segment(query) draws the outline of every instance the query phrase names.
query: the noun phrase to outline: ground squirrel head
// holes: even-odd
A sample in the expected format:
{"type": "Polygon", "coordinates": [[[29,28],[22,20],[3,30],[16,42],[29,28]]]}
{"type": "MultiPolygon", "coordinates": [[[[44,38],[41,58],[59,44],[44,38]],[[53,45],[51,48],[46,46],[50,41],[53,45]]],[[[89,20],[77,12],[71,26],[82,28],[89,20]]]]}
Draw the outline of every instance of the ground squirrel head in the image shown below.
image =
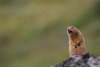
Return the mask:
{"type": "Polygon", "coordinates": [[[77,28],[73,26],[69,26],[67,29],[67,34],[70,36],[77,35],[79,31],[78,30],[77,28]]]}

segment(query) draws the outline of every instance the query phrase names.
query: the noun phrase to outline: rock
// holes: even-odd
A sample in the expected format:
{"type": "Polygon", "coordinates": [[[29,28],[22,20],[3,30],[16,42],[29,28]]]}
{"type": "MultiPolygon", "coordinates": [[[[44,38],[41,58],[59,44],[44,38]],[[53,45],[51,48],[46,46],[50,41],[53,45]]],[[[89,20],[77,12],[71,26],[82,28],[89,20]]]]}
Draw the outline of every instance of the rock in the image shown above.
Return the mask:
{"type": "Polygon", "coordinates": [[[81,56],[77,55],[75,55],[64,61],[60,63],[55,64],[57,65],[50,66],[53,67],[100,67],[100,57],[93,57],[91,53],[85,53],[85,54],[81,56]]]}

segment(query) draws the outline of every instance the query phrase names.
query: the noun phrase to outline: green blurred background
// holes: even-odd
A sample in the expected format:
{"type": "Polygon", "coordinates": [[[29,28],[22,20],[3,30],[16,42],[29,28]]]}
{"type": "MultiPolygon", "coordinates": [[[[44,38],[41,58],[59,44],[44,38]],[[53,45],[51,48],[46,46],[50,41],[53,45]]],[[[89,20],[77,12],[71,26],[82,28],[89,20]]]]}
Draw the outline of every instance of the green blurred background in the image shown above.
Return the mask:
{"type": "Polygon", "coordinates": [[[94,56],[100,56],[100,0],[0,0],[0,67],[49,67],[68,58],[69,58],[69,53],[68,48],[69,46],[68,41],[68,37],[66,33],[66,30],[68,26],[72,25],[77,27],[83,34],[85,38],[85,41],[87,49],[86,51],[88,52],[92,52],[94,56]]]}

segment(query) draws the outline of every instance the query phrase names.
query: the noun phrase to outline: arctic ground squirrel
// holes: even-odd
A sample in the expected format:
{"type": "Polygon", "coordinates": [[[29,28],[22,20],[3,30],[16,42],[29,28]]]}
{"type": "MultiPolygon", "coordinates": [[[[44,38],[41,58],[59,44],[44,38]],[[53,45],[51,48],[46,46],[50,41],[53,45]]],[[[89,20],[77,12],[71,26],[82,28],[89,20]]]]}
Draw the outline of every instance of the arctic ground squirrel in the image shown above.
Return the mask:
{"type": "Polygon", "coordinates": [[[77,28],[73,26],[69,26],[67,29],[67,33],[69,38],[69,51],[70,57],[74,55],[80,55],[80,56],[84,54],[86,50],[86,48],[84,38],[82,34],[77,28]]]}

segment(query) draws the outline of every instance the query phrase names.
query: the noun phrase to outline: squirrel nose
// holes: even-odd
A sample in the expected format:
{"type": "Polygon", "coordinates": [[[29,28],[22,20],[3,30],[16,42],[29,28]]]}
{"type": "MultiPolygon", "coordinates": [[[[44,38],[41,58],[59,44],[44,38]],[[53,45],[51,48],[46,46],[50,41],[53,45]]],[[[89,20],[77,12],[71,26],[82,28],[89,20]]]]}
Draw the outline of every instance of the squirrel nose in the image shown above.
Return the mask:
{"type": "Polygon", "coordinates": [[[67,31],[71,31],[68,29],[67,27],[67,31]]]}

